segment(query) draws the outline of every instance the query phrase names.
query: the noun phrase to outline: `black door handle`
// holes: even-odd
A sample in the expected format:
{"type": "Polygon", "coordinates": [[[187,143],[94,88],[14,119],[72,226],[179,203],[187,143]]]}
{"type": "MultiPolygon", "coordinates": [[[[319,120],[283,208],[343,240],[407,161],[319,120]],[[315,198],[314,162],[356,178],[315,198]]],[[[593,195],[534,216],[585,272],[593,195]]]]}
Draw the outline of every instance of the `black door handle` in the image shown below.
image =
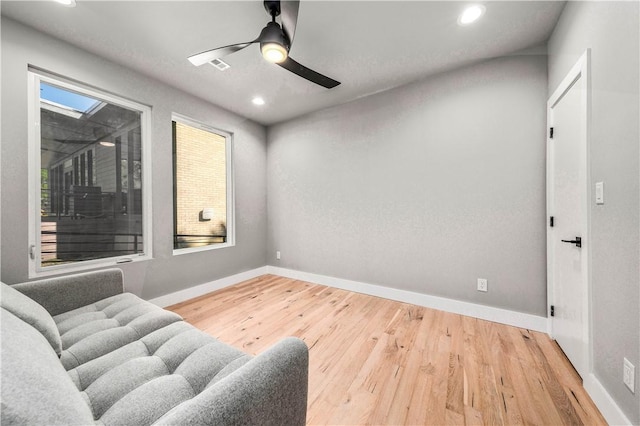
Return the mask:
{"type": "Polygon", "coordinates": [[[575,237],[575,240],[561,240],[562,242],[574,244],[577,246],[575,247],[581,247],[582,245],[581,241],[581,237],[575,237]]]}

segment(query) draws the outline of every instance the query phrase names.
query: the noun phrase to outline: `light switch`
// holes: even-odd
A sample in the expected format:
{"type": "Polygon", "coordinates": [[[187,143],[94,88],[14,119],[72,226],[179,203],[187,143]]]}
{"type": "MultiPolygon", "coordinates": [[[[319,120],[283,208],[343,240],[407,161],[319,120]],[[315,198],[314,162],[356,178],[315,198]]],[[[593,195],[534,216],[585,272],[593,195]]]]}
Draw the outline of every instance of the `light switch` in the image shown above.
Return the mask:
{"type": "Polygon", "coordinates": [[[595,186],[595,192],[596,204],[599,205],[603,205],[604,203],[604,191],[603,182],[597,182],[595,186]]]}

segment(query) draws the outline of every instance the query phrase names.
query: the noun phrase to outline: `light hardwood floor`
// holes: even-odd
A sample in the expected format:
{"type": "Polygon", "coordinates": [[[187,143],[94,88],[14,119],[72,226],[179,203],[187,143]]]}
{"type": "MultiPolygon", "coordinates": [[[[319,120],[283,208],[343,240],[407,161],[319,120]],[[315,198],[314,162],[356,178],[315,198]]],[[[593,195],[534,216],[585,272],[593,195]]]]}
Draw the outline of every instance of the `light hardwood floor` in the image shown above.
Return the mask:
{"type": "Polygon", "coordinates": [[[557,345],[545,334],[412,305],[270,275],[267,275],[170,307],[192,324],[222,341],[256,355],[281,338],[292,335],[302,338],[310,349],[309,388],[307,422],[311,425],[426,425],[535,424],[539,425],[582,424],[596,425],[607,424],[581,385],[581,381],[557,345]]]}

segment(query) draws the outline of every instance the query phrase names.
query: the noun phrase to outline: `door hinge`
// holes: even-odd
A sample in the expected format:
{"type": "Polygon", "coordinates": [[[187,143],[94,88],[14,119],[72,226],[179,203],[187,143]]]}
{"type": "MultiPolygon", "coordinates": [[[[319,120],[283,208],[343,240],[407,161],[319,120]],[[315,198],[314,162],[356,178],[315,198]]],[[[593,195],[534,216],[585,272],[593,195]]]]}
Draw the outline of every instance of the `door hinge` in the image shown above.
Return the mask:
{"type": "Polygon", "coordinates": [[[555,316],[555,309],[554,305],[551,305],[550,308],[550,316],[553,317],[555,316]]]}
{"type": "Polygon", "coordinates": [[[31,260],[35,260],[35,245],[30,245],[29,248],[29,255],[31,260]]]}
{"type": "Polygon", "coordinates": [[[550,216],[549,226],[552,227],[554,227],[554,217],[552,216],[550,216]]]}
{"type": "Polygon", "coordinates": [[[549,135],[550,139],[553,139],[554,135],[554,127],[550,127],[549,131],[549,135]]]}

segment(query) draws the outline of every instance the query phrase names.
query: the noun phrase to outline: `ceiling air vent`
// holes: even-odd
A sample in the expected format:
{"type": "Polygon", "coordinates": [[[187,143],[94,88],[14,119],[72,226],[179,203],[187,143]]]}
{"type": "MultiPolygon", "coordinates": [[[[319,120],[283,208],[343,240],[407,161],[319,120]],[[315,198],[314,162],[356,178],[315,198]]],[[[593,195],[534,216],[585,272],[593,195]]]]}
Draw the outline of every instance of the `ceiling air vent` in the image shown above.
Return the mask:
{"type": "Polygon", "coordinates": [[[209,62],[209,63],[216,68],[221,71],[223,71],[231,67],[230,66],[230,65],[219,59],[215,59],[209,62]]]}

